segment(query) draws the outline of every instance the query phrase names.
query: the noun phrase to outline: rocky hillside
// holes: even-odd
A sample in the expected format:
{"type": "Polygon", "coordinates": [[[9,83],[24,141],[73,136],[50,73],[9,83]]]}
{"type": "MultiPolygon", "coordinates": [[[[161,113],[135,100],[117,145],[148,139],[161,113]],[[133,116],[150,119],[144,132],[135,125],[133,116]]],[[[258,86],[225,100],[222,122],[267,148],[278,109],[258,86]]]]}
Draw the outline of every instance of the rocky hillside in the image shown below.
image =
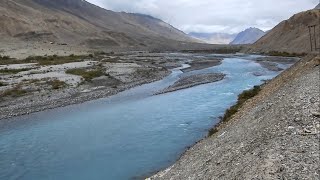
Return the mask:
{"type": "Polygon", "coordinates": [[[232,41],[233,41],[236,36],[236,34],[220,33],[200,33],[193,32],[189,33],[189,36],[196,38],[203,41],[207,43],[214,44],[228,44],[232,41]]]}
{"type": "Polygon", "coordinates": [[[0,37],[3,41],[40,42],[54,42],[64,44],[69,44],[80,45],[88,47],[129,47],[136,46],[140,47],[161,45],[171,41],[180,41],[193,42],[194,40],[182,32],[168,24],[160,20],[150,16],[144,15],[110,11],[106,10],[82,0],[0,0],[0,37]]]}
{"type": "Polygon", "coordinates": [[[252,44],[256,42],[258,40],[263,36],[265,35],[265,32],[257,28],[249,28],[239,33],[235,38],[230,44],[252,44]]]}
{"type": "Polygon", "coordinates": [[[311,179],[317,180],[319,176],[320,155],[319,153],[320,111],[320,99],[319,95],[320,83],[320,57],[309,56],[299,62],[263,87],[262,91],[255,97],[247,102],[238,113],[234,115],[232,120],[220,126],[217,133],[210,137],[203,140],[187,151],[174,165],[152,177],[152,179],[169,179],[182,180],[187,179],[191,180],[206,179],[311,179]]]}
{"type": "MultiPolygon", "coordinates": [[[[306,53],[310,52],[310,40],[308,26],[317,24],[319,24],[320,15],[320,10],[315,9],[296,14],[289,19],[282,22],[274,28],[252,46],[251,52],[268,52],[273,51],[293,53],[306,53]]],[[[318,25],[316,31],[319,32],[319,25],[318,25]]]]}

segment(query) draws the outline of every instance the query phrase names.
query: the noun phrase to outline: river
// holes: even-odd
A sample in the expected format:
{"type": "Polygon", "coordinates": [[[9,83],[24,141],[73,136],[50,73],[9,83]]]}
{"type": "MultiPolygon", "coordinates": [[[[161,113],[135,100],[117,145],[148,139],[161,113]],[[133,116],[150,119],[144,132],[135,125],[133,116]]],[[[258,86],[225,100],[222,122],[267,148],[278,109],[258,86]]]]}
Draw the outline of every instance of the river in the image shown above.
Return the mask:
{"type": "Polygon", "coordinates": [[[190,73],[221,72],[227,74],[226,78],[219,82],[199,86],[170,93],[154,96],[152,94],[174,83],[182,73],[179,69],[175,69],[171,75],[160,81],[138,87],[118,94],[114,96],[77,105],[54,109],[6,120],[0,122],[0,179],[7,180],[19,179],[24,180],[67,180],[71,179],[84,180],[116,180],[139,179],[170,165],[181,155],[186,148],[205,136],[210,128],[218,122],[218,117],[222,115],[227,108],[236,102],[237,96],[241,92],[276,76],[279,72],[268,71],[253,61],[247,60],[250,56],[240,58],[225,58],[221,65],[190,73]],[[263,76],[254,76],[254,72],[259,72],[263,76]]]}

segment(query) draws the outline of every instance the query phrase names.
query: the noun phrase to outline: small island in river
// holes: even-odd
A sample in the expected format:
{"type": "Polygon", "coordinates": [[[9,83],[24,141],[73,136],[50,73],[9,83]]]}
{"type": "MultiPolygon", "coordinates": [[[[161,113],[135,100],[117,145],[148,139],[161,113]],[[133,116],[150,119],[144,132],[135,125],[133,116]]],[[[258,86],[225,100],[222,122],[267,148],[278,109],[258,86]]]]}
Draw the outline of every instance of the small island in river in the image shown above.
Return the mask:
{"type": "Polygon", "coordinates": [[[190,88],[198,85],[211,83],[223,80],[225,76],[225,74],[221,73],[210,73],[206,74],[200,74],[192,75],[185,77],[182,78],[176,82],[172,85],[159,92],[155,93],[158,94],[162,94],[179,90],[184,89],[190,88]]]}

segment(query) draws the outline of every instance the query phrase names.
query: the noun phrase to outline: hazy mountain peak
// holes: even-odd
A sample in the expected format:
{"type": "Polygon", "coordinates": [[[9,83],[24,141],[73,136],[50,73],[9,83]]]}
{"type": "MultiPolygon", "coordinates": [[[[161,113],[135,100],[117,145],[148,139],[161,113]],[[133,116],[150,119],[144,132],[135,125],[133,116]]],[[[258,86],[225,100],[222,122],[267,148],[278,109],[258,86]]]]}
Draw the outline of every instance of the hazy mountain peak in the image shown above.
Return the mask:
{"type": "Polygon", "coordinates": [[[254,43],[263,36],[265,35],[265,32],[259,29],[254,27],[251,27],[239,33],[236,37],[230,44],[250,44],[254,43]]]}
{"type": "Polygon", "coordinates": [[[320,3],[314,8],[315,9],[320,9],[320,3]]]}

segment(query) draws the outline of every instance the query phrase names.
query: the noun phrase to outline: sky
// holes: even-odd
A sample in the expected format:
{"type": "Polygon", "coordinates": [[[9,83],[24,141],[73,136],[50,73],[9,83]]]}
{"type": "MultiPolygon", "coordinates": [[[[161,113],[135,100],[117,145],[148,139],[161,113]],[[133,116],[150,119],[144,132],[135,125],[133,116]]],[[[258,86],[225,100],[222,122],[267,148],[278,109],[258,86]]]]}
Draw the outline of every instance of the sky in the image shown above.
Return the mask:
{"type": "Polygon", "coordinates": [[[296,13],[314,8],[319,2],[319,0],[86,0],[92,3],[109,10],[126,12],[147,14],[163,20],[166,22],[187,33],[192,32],[213,33],[211,32],[237,33],[249,27],[256,27],[266,31],[271,29],[280,22],[289,18],[296,13]]]}

